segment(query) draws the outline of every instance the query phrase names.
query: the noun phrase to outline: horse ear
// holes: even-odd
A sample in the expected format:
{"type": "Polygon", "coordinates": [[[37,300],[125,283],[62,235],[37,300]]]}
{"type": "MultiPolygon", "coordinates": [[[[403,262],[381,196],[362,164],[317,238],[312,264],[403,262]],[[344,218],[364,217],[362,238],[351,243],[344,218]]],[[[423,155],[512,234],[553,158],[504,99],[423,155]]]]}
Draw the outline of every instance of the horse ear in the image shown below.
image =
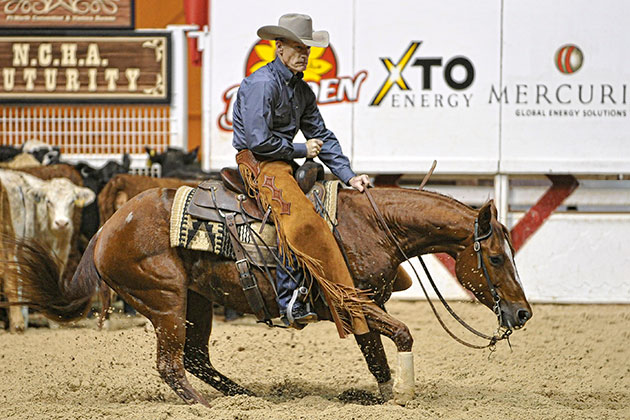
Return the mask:
{"type": "Polygon", "coordinates": [[[479,229],[478,235],[482,236],[487,233],[491,230],[491,223],[492,219],[497,217],[497,210],[492,199],[485,203],[479,211],[478,217],[479,229]]]}

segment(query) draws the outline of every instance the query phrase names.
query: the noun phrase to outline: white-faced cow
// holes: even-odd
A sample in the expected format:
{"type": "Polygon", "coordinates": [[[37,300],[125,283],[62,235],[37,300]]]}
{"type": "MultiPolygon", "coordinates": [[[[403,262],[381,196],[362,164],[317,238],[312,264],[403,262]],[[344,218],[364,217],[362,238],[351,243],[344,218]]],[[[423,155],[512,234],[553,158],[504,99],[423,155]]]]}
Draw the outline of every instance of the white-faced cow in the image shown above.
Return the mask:
{"type": "MultiPolygon", "coordinates": [[[[62,276],[69,255],[73,230],[73,215],[76,207],[80,208],[94,201],[95,195],[90,189],[77,186],[65,178],[56,178],[46,181],[22,172],[7,170],[0,170],[0,227],[2,234],[19,239],[34,239],[52,251],[60,263],[62,276]]],[[[18,301],[19,280],[10,273],[14,270],[2,270],[4,294],[9,302],[18,301]]],[[[19,307],[14,306],[9,309],[9,322],[11,331],[21,330],[25,328],[23,317],[19,307]]],[[[16,261],[16,247],[7,246],[0,249],[0,254],[3,261],[16,261]]]]}

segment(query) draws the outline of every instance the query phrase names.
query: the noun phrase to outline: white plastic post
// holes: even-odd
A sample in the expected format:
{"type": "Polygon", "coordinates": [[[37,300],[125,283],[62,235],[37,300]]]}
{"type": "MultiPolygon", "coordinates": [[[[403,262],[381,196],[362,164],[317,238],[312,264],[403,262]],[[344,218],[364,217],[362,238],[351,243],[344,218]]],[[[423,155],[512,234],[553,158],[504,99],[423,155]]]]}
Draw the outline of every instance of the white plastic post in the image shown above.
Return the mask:
{"type": "Polygon", "coordinates": [[[508,175],[502,174],[496,174],[494,180],[495,196],[495,200],[498,212],[498,217],[499,221],[507,227],[508,220],[509,202],[509,179],[508,175]]]}
{"type": "Polygon", "coordinates": [[[187,151],[188,145],[188,46],[186,32],[198,29],[198,25],[167,25],[166,29],[171,32],[172,38],[172,72],[172,95],[170,109],[170,145],[187,151]]]}
{"type": "Polygon", "coordinates": [[[210,157],[211,135],[212,122],[211,113],[211,54],[211,33],[208,26],[204,26],[203,30],[191,32],[188,35],[197,39],[197,48],[202,54],[202,132],[201,149],[202,157],[201,162],[203,171],[210,171],[210,157]]]}

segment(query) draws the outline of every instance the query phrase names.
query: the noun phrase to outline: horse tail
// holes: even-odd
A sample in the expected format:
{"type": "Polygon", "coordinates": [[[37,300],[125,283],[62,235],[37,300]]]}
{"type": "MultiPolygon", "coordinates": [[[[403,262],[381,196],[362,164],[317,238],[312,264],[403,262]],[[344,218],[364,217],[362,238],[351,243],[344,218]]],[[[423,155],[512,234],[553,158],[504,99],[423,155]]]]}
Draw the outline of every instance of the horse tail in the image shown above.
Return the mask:
{"type": "Polygon", "coordinates": [[[50,249],[31,239],[15,239],[18,250],[18,260],[15,266],[16,274],[22,281],[22,292],[21,301],[41,311],[46,317],[59,322],[68,322],[84,317],[90,307],[91,299],[101,281],[99,274],[94,263],[94,251],[97,235],[93,236],[87,247],[71,280],[65,282],[61,276],[61,270],[62,264],[50,249]]]}

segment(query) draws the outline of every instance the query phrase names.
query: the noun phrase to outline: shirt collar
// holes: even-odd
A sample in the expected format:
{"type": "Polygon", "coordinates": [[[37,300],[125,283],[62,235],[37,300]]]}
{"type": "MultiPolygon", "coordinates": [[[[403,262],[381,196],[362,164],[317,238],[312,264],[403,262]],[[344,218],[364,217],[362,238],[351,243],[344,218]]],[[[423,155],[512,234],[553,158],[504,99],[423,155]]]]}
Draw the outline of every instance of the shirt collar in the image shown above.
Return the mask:
{"type": "Polygon", "coordinates": [[[276,57],[276,59],[270,64],[274,69],[281,77],[285,84],[293,86],[297,81],[303,78],[303,72],[299,72],[295,74],[285,66],[279,58],[280,57],[276,57]]]}

